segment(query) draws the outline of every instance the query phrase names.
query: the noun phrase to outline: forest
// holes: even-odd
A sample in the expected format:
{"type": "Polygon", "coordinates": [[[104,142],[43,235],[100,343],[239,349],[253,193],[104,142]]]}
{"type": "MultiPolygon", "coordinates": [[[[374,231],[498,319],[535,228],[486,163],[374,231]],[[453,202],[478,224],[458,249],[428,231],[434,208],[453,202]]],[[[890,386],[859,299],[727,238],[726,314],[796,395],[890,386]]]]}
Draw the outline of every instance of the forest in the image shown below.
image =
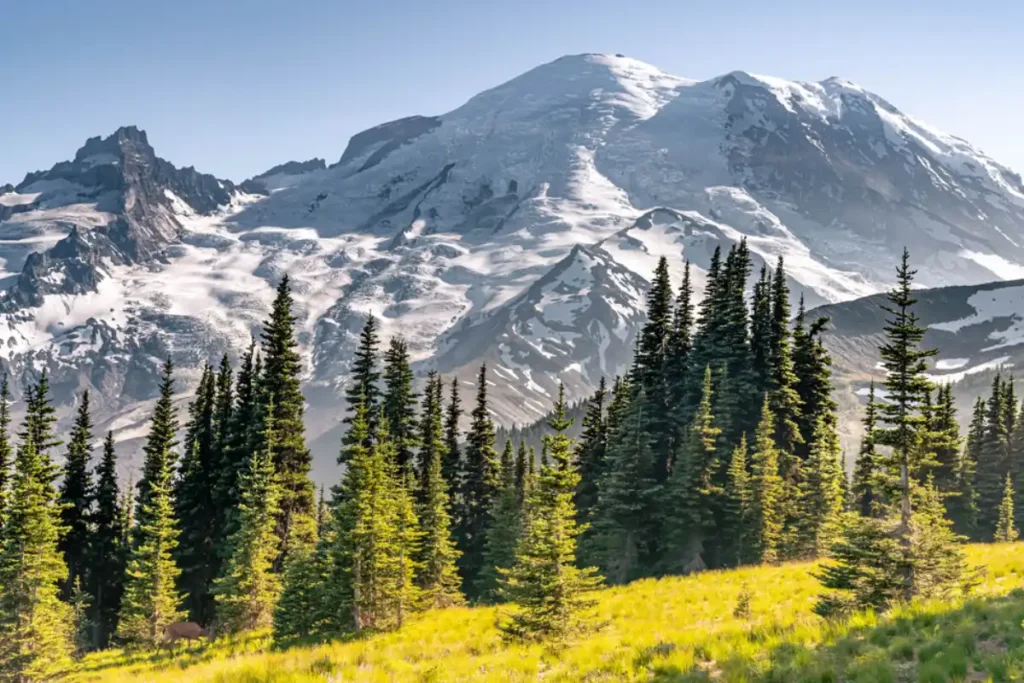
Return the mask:
{"type": "Polygon", "coordinates": [[[381,339],[372,314],[363,328],[339,417],[348,426],[337,455],[345,474],[328,490],[315,490],[303,426],[302,361],[296,341],[288,277],[283,278],[261,336],[233,368],[228,356],[206,367],[182,425],[174,407],[175,367],[166,360],[137,482],[119,481],[114,434],[94,435],[88,392],[82,392],[66,444],[58,440],[46,374],[25,391],[26,412],[18,432],[13,430],[7,381],[0,388],[0,680],[43,681],[70,673],[83,653],[115,646],[142,652],[160,647],[171,624],[188,621],[217,636],[269,629],[278,648],[400,628],[425,611],[465,604],[504,604],[497,627],[507,642],[562,642],[593,629],[591,593],[600,586],[715,569],[822,558],[815,613],[834,623],[863,608],[884,609],[920,598],[949,598],[969,592],[979,576],[961,547],[964,541],[1013,541],[1024,500],[1013,487],[1024,461],[1024,408],[1015,395],[1013,379],[996,376],[990,398],[974,405],[969,430],[962,436],[950,386],[935,386],[927,377],[929,356],[914,310],[913,271],[906,250],[888,297],[880,376],[864,408],[864,436],[847,475],[831,390],[831,359],[821,337],[829,321],[807,316],[802,300],[793,309],[783,261],[762,268],[750,291],[751,256],[744,241],[712,258],[703,297],[697,302],[686,263],[682,283],[672,284],[666,259],[660,260],[647,297],[647,314],[629,371],[602,384],[585,405],[580,436],[572,440],[564,390],[555,396],[540,452],[509,437],[501,443],[488,404],[489,371],[482,365],[472,395],[433,371],[417,379],[403,338],[381,339]]]}

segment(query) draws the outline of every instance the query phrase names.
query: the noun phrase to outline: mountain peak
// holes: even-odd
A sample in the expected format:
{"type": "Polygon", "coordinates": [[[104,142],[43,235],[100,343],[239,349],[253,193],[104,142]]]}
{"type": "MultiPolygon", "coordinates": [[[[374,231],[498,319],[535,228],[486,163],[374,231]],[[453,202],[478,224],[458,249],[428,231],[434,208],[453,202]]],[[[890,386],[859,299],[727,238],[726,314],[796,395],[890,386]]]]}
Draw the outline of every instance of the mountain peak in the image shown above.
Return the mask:
{"type": "Polygon", "coordinates": [[[146,132],[133,125],[120,127],[113,133],[105,138],[98,136],[88,138],[85,143],[76,153],[74,160],[77,164],[92,160],[93,165],[100,163],[110,163],[117,160],[128,150],[149,157],[155,157],[155,152],[149,143],[146,132]]]}

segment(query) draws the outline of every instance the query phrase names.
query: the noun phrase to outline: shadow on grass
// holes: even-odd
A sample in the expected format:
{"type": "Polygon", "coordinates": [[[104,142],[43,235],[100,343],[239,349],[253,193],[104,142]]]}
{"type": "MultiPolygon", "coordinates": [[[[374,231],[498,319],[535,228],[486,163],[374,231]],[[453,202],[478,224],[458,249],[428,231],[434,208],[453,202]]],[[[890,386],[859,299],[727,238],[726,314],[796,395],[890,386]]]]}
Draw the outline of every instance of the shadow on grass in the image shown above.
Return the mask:
{"type": "MultiPolygon", "coordinates": [[[[771,683],[901,683],[905,682],[940,683],[951,681],[983,682],[991,680],[997,683],[1024,680],[1024,590],[1018,589],[1005,596],[969,599],[958,608],[942,610],[926,605],[909,607],[871,626],[841,625],[829,626],[822,622],[825,635],[821,643],[813,646],[790,642],[781,642],[752,656],[737,653],[717,661],[703,661],[688,669],[658,664],[656,657],[664,652],[647,653],[653,682],[668,683],[763,681],[771,683]]],[[[755,627],[748,635],[751,641],[760,640],[762,636],[755,627]]]]}

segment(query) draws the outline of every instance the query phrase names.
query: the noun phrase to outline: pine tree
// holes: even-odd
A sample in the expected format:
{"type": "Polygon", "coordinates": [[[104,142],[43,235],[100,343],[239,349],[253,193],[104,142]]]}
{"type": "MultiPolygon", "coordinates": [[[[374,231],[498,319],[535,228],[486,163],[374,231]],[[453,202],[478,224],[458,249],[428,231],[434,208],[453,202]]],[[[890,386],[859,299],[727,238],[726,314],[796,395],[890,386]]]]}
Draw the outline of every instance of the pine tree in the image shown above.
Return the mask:
{"type": "Polygon", "coordinates": [[[214,603],[211,591],[213,581],[219,572],[220,558],[217,545],[219,531],[216,526],[219,504],[214,498],[216,486],[220,483],[219,459],[215,455],[216,440],[215,421],[216,378],[211,366],[206,364],[195,397],[190,405],[183,455],[173,489],[174,516],[179,534],[174,560],[180,570],[179,587],[185,598],[185,608],[191,620],[201,624],[209,624],[214,616],[214,603]]]}
{"type": "Polygon", "coordinates": [[[378,368],[379,340],[379,321],[371,312],[368,316],[360,335],[358,348],[355,353],[350,376],[350,382],[346,392],[346,399],[350,414],[345,420],[345,424],[350,424],[360,402],[364,402],[369,416],[369,434],[372,438],[378,417],[381,398],[379,383],[381,379],[381,374],[378,368]]]}
{"type": "Polygon", "coordinates": [[[10,491],[13,474],[12,468],[14,463],[9,434],[11,421],[10,414],[10,398],[8,377],[5,373],[0,383],[0,529],[3,528],[6,513],[10,500],[10,491]]]}
{"type": "Polygon", "coordinates": [[[178,544],[178,533],[171,500],[171,481],[177,425],[173,403],[173,366],[169,358],[164,367],[158,400],[155,406],[150,430],[144,449],[143,478],[139,481],[134,537],[125,575],[124,588],[117,629],[117,637],[131,646],[154,647],[163,636],[166,625],[182,618],[181,597],[175,588],[180,572],[172,556],[178,544]]]}
{"type": "Polygon", "coordinates": [[[718,441],[721,431],[715,424],[712,412],[712,392],[711,371],[709,366],[705,371],[704,390],[666,489],[666,499],[663,506],[667,518],[663,526],[662,561],[667,571],[687,573],[708,567],[706,541],[715,537],[715,512],[721,492],[715,480],[720,464],[717,454],[718,441]]]}
{"type": "Polygon", "coordinates": [[[429,376],[425,403],[432,394],[431,405],[424,408],[423,415],[424,425],[429,420],[431,424],[429,429],[424,428],[421,452],[421,468],[423,473],[419,519],[423,534],[419,558],[420,570],[416,579],[421,593],[422,604],[426,608],[441,608],[460,604],[464,601],[460,589],[461,582],[457,569],[458,553],[452,535],[453,524],[449,514],[449,488],[442,471],[442,455],[445,445],[440,441],[441,401],[442,384],[439,377],[433,373],[429,376]]]}
{"type": "Polygon", "coordinates": [[[864,517],[879,514],[881,502],[878,487],[878,478],[880,474],[880,457],[876,450],[877,405],[874,380],[870,385],[865,415],[863,420],[864,432],[854,470],[852,488],[854,499],[854,510],[864,517]]]}
{"type": "Polygon", "coordinates": [[[74,624],[71,607],[58,599],[59,584],[67,578],[67,569],[58,547],[59,536],[62,532],[60,504],[54,482],[58,471],[44,450],[36,449],[35,437],[45,435],[48,403],[46,382],[44,376],[29,391],[25,431],[15,459],[10,501],[0,539],[0,674],[5,680],[18,681],[54,680],[69,671],[74,643],[74,624]]]}
{"type": "Polygon", "coordinates": [[[94,494],[92,480],[89,469],[91,455],[92,425],[90,413],[89,392],[85,390],[81,397],[73,426],[63,469],[63,478],[60,488],[60,501],[62,508],[62,526],[65,530],[59,544],[68,572],[67,578],[62,585],[62,599],[68,602],[75,587],[80,586],[85,579],[89,560],[90,529],[94,494]]]}
{"type": "Polygon", "coordinates": [[[813,436],[810,454],[805,467],[807,487],[800,504],[801,514],[799,525],[808,556],[817,557],[827,554],[837,539],[841,530],[840,519],[844,504],[842,480],[844,476],[840,459],[839,437],[832,425],[824,416],[819,416],[813,436]]]}
{"type": "Polygon", "coordinates": [[[472,595],[484,565],[487,529],[490,523],[490,513],[498,488],[499,464],[494,448],[495,431],[487,403],[487,386],[486,365],[482,365],[478,376],[477,395],[465,451],[465,476],[462,482],[462,513],[460,517],[461,525],[457,539],[462,556],[460,567],[467,593],[472,595]]]}
{"type": "Polygon", "coordinates": [[[269,410],[265,416],[261,450],[253,454],[240,482],[239,523],[238,529],[228,540],[231,551],[221,573],[213,587],[218,623],[232,633],[269,627],[272,623],[274,609],[282,589],[280,575],[271,571],[280,549],[280,539],[276,536],[279,490],[274,471],[273,453],[276,437],[274,432],[273,411],[269,410]]]}
{"type": "Polygon", "coordinates": [[[54,437],[54,427],[57,421],[56,414],[56,409],[52,406],[49,394],[49,379],[45,370],[40,376],[36,384],[28,389],[25,396],[26,412],[22,427],[21,437],[23,441],[30,439],[39,453],[47,462],[51,461],[50,451],[62,443],[54,437]]]}
{"type": "Polygon", "coordinates": [[[217,502],[215,507],[216,517],[213,524],[215,533],[214,543],[218,564],[222,561],[229,551],[227,540],[229,536],[229,518],[233,516],[237,503],[232,494],[239,470],[234,461],[231,451],[232,423],[234,406],[233,373],[228,355],[225,353],[221,359],[215,379],[215,398],[213,404],[213,441],[211,461],[213,466],[213,475],[211,484],[213,491],[212,499],[217,502]]]}
{"type": "Polygon", "coordinates": [[[770,403],[775,423],[775,441],[781,455],[780,468],[785,477],[792,471],[787,462],[798,455],[798,448],[805,442],[798,426],[802,416],[801,398],[796,389],[798,378],[795,371],[789,325],[790,312],[789,293],[783,261],[780,255],[773,277],[771,295],[771,323],[768,341],[770,357],[770,403]]]}
{"type": "Polygon", "coordinates": [[[758,282],[753,287],[751,307],[751,365],[756,389],[761,396],[771,390],[773,373],[772,360],[773,356],[771,342],[773,331],[772,304],[772,278],[770,270],[766,263],[762,268],[758,282]]]}
{"type": "Polygon", "coordinates": [[[314,535],[315,497],[313,484],[309,477],[311,466],[311,454],[305,443],[304,424],[304,401],[300,386],[301,360],[297,350],[292,312],[293,303],[289,280],[285,275],[279,285],[270,317],[264,326],[263,337],[264,363],[261,384],[265,394],[264,403],[273,406],[273,422],[275,430],[274,464],[276,475],[281,485],[281,495],[277,534],[282,544],[282,553],[278,561],[279,567],[293,544],[312,544],[314,535]]]}
{"type": "Polygon", "coordinates": [[[650,435],[647,431],[644,412],[646,405],[641,387],[634,396],[631,382],[623,381],[615,392],[609,409],[609,421],[617,424],[609,433],[607,470],[599,486],[599,498],[595,512],[592,533],[586,533],[587,560],[596,564],[611,583],[622,584],[640,577],[649,569],[653,551],[649,544],[653,536],[652,522],[655,517],[661,495],[659,487],[654,478],[654,464],[650,435]]]}
{"type": "Polygon", "coordinates": [[[1006,393],[1003,387],[1003,378],[997,373],[993,380],[992,392],[986,405],[985,428],[978,450],[976,467],[975,488],[978,498],[978,524],[981,535],[987,538],[994,532],[998,519],[998,510],[1002,496],[1004,480],[1009,470],[1008,454],[1010,433],[1006,421],[1007,412],[1005,404],[1006,393]]]}
{"type": "MultiPolygon", "coordinates": [[[[419,450],[416,468],[420,476],[420,493],[425,493],[429,467],[436,455],[439,463],[443,461],[443,457],[445,450],[443,416],[443,386],[440,378],[436,371],[429,371],[422,401],[418,427],[418,442],[419,450]]],[[[448,494],[446,489],[446,498],[448,494]]]]}
{"type": "MultiPolygon", "coordinates": [[[[282,590],[276,604],[273,615],[273,636],[275,644],[282,645],[336,635],[332,630],[334,622],[329,619],[327,586],[331,576],[331,560],[329,551],[334,542],[334,533],[329,531],[315,545],[311,543],[294,545],[284,565],[282,590]]],[[[329,530],[334,523],[332,519],[325,527],[329,530]]]]}
{"type": "Polygon", "coordinates": [[[832,396],[832,384],[831,375],[832,359],[822,339],[829,322],[828,317],[818,317],[807,326],[803,297],[801,297],[793,331],[793,348],[794,372],[797,378],[796,390],[802,401],[802,408],[799,422],[803,443],[796,451],[805,459],[810,450],[818,416],[823,416],[832,425],[837,424],[836,411],[836,404],[832,396]]]}
{"type": "Polygon", "coordinates": [[[89,549],[88,591],[92,598],[90,619],[95,626],[92,646],[98,648],[107,647],[116,628],[123,590],[123,580],[128,550],[127,536],[128,530],[123,527],[124,521],[117,475],[117,461],[113,433],[109,431],[104,442],[102,457],[96,472],[95,512],[92,519],[93,527],[89,549]]]}
{"type": "Polygon", "coordinates": [[[666,380],[666,358],[670,337],[673,331],[673,299],[666,257],[660,257],[647,298],[647,321],[641,330],[636,349],[634,375],[638,385],[643,388],[645,399],[651,404],[649,410],[645,412],[653,442],[652,447],[655,454],[655,477],[662,482],[666,481],[671,465],[671,452],[674,428],[669,417],[668,402],[670,396],[666,380]]]}
{"type": "Polygon", "coordinates": [[[587,594],[599,586],[602,579],[595,568],[581,568],[577,566],[576,546],[581,527],[577,525],[573,497],[580,478],[572,459],[572,444],[566,432],[571,425],[565,414],[564,387],[560,385],[558,401],[549,424],[554,433],[548,440],[551,465],[542,468],[536,487],[531,493],[530,507],[534,509],[517,548],[514,567],[502,571],[502,597],[515,603],[519,608],[498,626],[506,638],[517,640],[558,640],[580,632],[586,625],[582,613],[593,604],[587,594]]]}
{"type": "Polygon", "coordinates": [[[499,582],[502,568],[506,570],[512,567],[515,561],[516,549],[521,530],[520,506],[515,478],[515,466],[511,439],[507,440],[500,460],[499,487],[490,513],[491,522],[486,533],[486,543],[483,566],[477,588],[476,594],[485,600],[496,600],[499,596],[499,582]]]}
{"type": "Polygon", "coordinates": [[[681,410],[686,399],[691,363],[691,352],[693,347],[694,307],[693,301],[694,297],[691,280],[690,263],[685,261],[683,280],[677,297],[673,316],[672,331],[669,337],[666,353],[666,379],[669,390],[669,407],[675,412],[681,410]]]}
{"type": "Polygon", "coordinates": [[[733,450],[728,467],[723,507],[723,530],[726,535],[724,546],[723,558],[725,566],[745,564],[753,555],[750,545],[750,531],[753,494],[751,487],[750,475],[747,469],[747,453],[748,449],[746,437],[742,436],[738,446],[733,450]]]}
{"type": "Polygon", "coordinates": [[[985,432],[985,419],[986,405],[984,400],[979,396],[975,403],[963,451],[959,460],[956,477],[956,495],[951,497],[948,504],[950,517],[957,532],[973,541],[981,540],[978,522],[979,517],[978,504],[978,497],[975,486],[976,471],[978,459],[985,432]]]}
{"type": "Polygon", "coordinates": [[[1003,497],[998,510],[998,520],[994,536],[995,542],[1012,542],[1018,538],[1018,532],[1015,526],[1014,519],[1014,504],[1015,494],[1012,480],[1009,474],[1006,474],[1003,497]]]}
{"type": "Polygon", "coordinates": [[[526,446],[525,441],[520,441],[516,457],[515,466],[515,484],[517,495],[517,499],[520,509],[522,509],[533,468],[533,463],[526,446]]]}
{"type": "Polygon", "coordinates": [[[450,399],[445,411],[444,436],[445,448],[442,455],[442,477],[448,484],[450,488],[450,515],[455,528],[460,528],[462,523],[461,514],[463,507],[462,493],[465,477],[464,463],[460,449],[460,429],[459,425],[462,414],[457,378],[453,378],[450,391],[450,399]]]}
{"type": "Polygon", "coordinates": [[[933,457],[936,464],[934,471],[935,481],[940,493],[947,494],[955,493],[957,489],[957,476],[961,454],[962,442],[956,408],[952,394],[952,385],[948,383],[939,387],[937,404],[933,414],[933,423],[931,429],[933,436],[930,446],[933,451],[933,457]]]}
{"type": "Polygon", "coordinates": [[[225,541],[219,549],[222,557],[226,557],[228,550],[226,540],[237,528],[237,508],[241,496],[240,485],[240,475],[247,468],[249,459],[258,446],[257,428],[262,424],[257,398],[257,387],[260,377],[254,339],[242,359],[240,368],[235,381],[233,401],[228,422],[225,449],[220,467],[217,501],[223,501],[223,511],[221,535],[225,541]]]}
{"type": "Polygon", "coordinates": [[[582,430],[576,450],[576,459],[581,479],[579,488],[576,493],[575,503],[581,522],[589,519],[592,510],[597,503],[598,483],[604,472],[607,444],[607,433],[604,412],[604,404],[607,393],[606,380],[602,376],[597,390],[590,399],[582,425],[582,430]]]}
{"type": "Polygon", "coordinates": [[[751,456],[751,489],[752,493],[751,516],[751,537],[752,559],[760,563],[773,563],[779,560],[779,547],[783,523],[783,511],[781,507],[783,492],[783,483],[780,475],[777,451],[773,440],[774,426],[774,418],[767,397],[762,408],[761,418],[755,434],[754,450],[751,456]]]}
{"type": "Polygon", "coordinates": [[[398,336],[392,338],[384,357],[385,364],[384,373],[385,388],[382,402],[383,412],[388,421],[391,438],[395,448],[398,465],[403,475],[414,467],[413,459],[418,445],[416,417],[416,405],[417,396],[413,388],[414,377],[411,369],[407,342],[402,337],[398,336]]]}

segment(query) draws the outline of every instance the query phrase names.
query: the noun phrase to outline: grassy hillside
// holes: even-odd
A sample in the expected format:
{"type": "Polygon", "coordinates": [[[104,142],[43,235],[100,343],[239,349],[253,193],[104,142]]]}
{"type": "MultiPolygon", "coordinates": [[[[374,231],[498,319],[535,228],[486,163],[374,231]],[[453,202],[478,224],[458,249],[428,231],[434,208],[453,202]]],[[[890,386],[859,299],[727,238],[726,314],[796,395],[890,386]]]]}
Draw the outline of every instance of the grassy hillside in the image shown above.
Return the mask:
{"type": "Polygon", "coordinates": [[[428,614],[398,632],[314,647],[272,652],[265,636],[216,643],[177,655],[128,656],[115,651],[86,657],[76,681],[218,682],[223,683],[382,681],[774,681],[779,682],[1024,681],[1024,543],[969,547],[970,560],[987,569],[981,585],[969,600],[954,604],[925,603],[880,616],[865,614],[831,628],[809,611],[818,591],[809,563],[705,573],[691,577],[644,581],[601,591],[594,618],[600,629],[559,651],[542,646],[503,646],[494,627],[497,608],[452,609],[428,614]],[[744,588],[751,596],[749,618],[733,614],[744,588]]]}

